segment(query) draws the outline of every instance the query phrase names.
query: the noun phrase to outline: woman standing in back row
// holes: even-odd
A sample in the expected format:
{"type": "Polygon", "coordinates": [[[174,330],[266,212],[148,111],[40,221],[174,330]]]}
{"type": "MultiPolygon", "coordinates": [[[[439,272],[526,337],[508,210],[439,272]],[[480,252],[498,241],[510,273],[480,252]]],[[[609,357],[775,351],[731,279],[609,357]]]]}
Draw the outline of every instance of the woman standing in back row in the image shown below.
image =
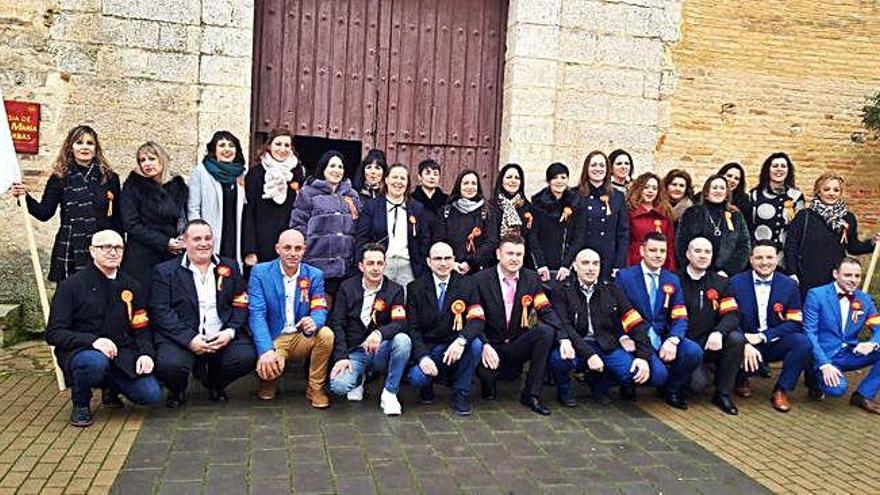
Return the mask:
{"type": "MultiPolygon", "coordinates": [[[[805,199],[803,193],[795,185],[795,170],[794,165],[787,154],[780,152],[770,155],[763,163],[760,173],[758,185],[750,191],[751,212],[743,212],[750,218],[749,225],[752,230],[753,241],[766,240],[772,241],[781,249],[786,240],[788,226],[798,212],[805,208],[805,199]]],[[[783,255],[780,260],[780,265],[786,273],[790,270],[783,255]]]]}
{"type": "Polygon", "coordinates": [[[591,151],[585,159],[579,182],[578,190],[580,197],[577,217],[575,253],[584,248],[591,248],[599,254],[602,261],[601,267],[603,280],[610,281],[619,269],[625,267],[630,230],[624,195],[611,186],[612,168],[606,156],[600,151],[591,151]]]}

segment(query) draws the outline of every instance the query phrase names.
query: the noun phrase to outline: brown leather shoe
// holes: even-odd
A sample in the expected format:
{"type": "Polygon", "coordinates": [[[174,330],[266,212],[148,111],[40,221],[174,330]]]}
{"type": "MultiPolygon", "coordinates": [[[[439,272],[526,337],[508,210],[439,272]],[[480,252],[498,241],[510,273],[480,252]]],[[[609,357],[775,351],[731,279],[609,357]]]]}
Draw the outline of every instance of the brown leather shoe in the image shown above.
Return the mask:
{"type": "Polygon", "coordinates": [[[320,409],[330,407],[330,401],[329,397],[323,389],[308,389],[306,392],[306,398],[309,400],[311,407],[320,409]]]}
{"type": "Polygon", "coordinates": [[[262,400],[272,400],[275,398],[277,390],[277,380],[273,380],[267,381],[261,380],[257,394],[258,398],[262,400]]]}
{"type": "Polygon", "coordinates": [[[752,396],[752,392],[750,388],[748,380],[744,380],[744,381],[736,385],[735,390],[736,394],[744,398],[748,398],[752,396]]]}
{"type": "Polygon", "coordinates": [[[772,394],[770,400],[774,408],[778,411],[785,413],[789,412],[791,409],[790,401],[785,391],[781,389],[776,389],[772,394]]]}
{"type": "Polygon", "coordinates": [[[856,392],[852,394],[850,402],[851,405],[859,407],[864,410],[870,413],[876,414],[880,414],[880,404],[879,404],[873,400],[867,398],[856,392]]]}

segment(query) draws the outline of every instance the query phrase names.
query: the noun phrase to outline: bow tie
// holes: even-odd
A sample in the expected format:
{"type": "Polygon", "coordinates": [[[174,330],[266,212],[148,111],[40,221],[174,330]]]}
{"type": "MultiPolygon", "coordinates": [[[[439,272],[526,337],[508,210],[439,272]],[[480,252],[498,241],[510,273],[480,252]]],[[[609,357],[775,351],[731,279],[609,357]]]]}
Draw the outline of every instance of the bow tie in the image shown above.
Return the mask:
{"type": "Polygon", "coordinates": [[[839,299],[847,299],[851,302],[852,302],[854,298],[854,294],[838,293],[839,299]]]}
{"type": "Polygon", "coordinates": [[[767,286],[771,286],[772,284],[772,280],[767,280],[755,279],[754,281],[754,285],[757,286],[763,286],[761,285],[767,286]]]}

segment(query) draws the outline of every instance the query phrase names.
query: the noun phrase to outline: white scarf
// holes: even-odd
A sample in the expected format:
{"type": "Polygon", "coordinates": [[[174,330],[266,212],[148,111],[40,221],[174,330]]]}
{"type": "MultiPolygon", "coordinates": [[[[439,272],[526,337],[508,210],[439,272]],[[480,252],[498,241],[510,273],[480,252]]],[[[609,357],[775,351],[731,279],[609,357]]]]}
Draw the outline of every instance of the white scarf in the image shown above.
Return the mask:
{"type": "Polygon", "coordinates": [[[271,199],[279,205],[283,204],[286,200],[288,188],[288,183],[293,179],[293,170],[298,164],[298,158],[292,153],[285,161],[281,162],[274,159],[269,152],[262,155],[261,162],[265,171],[264,185],[262,199],[271,199]]]}

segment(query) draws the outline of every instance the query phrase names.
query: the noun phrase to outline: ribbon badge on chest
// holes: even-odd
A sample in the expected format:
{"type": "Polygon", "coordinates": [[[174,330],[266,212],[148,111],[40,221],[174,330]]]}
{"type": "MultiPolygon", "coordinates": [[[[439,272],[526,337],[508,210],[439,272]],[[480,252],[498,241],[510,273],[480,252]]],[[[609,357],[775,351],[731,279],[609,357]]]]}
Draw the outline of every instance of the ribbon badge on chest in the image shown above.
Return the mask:
{"type": "Polygon", "coordinates": [[[217,291],[222,291],[223,282],[225,278],[232,276],[232,271],[229,267],[224,265],[219,265],[216,270],[217,278],[217,291]]]}
{"type": "Polygon", "coordinates": [[[300,293],[300,302],[305,303],[309,303],[309,290],[311,286],[310,280],[306,277],[300,277],[298,284],[299,289],[300,293]]]}
{"type": "Polygon", "coordinates": [[[120,297],[122,301],[126,304],[127,309],[128,319],[131,321],[133,317],[133,308],[132,304],[133,300],[133,294],[131,290],[126,289],[121,292],[120,297]]]}
{"type": "Polygon", "coordinates": [[[466,304],[462,299],[457,299],[452,303],[451,308],[451,312],[454,314],[453,331],[460,332],[463,328],[463,316],[466,309],[466,304]]]}

